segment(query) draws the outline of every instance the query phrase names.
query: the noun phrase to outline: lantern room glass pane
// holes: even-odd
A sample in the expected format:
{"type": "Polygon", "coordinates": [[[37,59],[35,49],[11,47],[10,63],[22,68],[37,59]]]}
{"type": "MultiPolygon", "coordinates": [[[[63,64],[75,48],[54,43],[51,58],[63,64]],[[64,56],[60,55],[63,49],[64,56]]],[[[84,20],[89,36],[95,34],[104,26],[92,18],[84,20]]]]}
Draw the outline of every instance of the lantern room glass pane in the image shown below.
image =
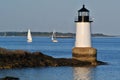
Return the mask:
{"type": "Polygon", "coordinates": [[[87,12],[81,12],[81,16],[89,16],[89,13],[87,12]]]}

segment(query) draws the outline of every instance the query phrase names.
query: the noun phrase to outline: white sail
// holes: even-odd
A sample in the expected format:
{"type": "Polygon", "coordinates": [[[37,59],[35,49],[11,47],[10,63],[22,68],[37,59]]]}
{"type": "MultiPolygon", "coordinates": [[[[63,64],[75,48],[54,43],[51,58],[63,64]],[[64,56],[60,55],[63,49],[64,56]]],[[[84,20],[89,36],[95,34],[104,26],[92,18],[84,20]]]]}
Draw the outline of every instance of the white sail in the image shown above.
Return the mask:
{"type": "Polygon", "coordinates": [[[52,42],[58,42],[58,39],[57,41],[55,31],[53,31],[52,36],[51,38],[52,42]]]}
{"type": "Polygon", "coordinates": [[[27,38],[27,42],[32,42],[32,37],[30,29],[28,29],[27,38]]]}

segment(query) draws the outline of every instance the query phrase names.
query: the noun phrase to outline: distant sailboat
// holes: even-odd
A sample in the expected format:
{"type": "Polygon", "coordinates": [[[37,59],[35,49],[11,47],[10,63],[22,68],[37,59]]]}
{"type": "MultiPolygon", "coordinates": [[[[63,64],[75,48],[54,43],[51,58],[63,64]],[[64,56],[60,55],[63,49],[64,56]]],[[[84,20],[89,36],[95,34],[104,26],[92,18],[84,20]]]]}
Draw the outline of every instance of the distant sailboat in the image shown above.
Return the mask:
{"type": "Polygon", "coordinates": [[[32,37],[30,29],[28,29],[27,38],[27,42],[32,42],[32,37]]]}
{"type": "Polygon", "coordinates": [[[58,39],[57,41],[55,31],[53,31],[52,36],[51,38],[52,42],[58,42],[58,39]]]}

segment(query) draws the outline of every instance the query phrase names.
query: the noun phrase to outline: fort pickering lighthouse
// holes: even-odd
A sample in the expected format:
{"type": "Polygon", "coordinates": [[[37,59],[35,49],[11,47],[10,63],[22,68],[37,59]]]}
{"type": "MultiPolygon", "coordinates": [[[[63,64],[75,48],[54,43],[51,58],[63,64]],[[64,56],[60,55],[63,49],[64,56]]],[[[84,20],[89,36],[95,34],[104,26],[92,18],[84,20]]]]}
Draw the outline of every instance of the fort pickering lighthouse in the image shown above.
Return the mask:
{"type": "Polygon", "coordinates": [[[96,57],[97,51],[96,49],[92,47],[91,36],[91,23],[94,22],[90,20],[89,14],[89,10],[85,8],[85,5],[83,5],[83,7],[79,10],[78,11],[78,17],[76,21],[75,20],[76,26],[76,35],[75,42],[75,46],[72,51],[73,60],[74,59],[76,59],[82,61],[91,62],[92,65],[94,65],[98,62],[97,61],[96,57]]]}

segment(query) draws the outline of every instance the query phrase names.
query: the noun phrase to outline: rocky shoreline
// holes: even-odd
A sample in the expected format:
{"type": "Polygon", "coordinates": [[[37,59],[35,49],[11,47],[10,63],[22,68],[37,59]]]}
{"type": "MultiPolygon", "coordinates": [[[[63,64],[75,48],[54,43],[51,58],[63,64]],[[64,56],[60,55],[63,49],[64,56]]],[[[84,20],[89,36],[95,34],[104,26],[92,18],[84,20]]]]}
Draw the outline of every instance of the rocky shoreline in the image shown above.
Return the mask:
{"type": "Polygon", "coordinates": [[[19,78],[10,76],[7,76],[3,78],[0,78],[0,80],[21,80],[19,78]]]}
{"type": "Polygon", "coordinates": [[[69,66],[73,67],[78,66],[82,67],[83,66],[92,66],[103,65],[107,64],[107,63],[99,61],[97,61],[97,65],[92,65],[92,63],[88,62],[79,61],[74,59],[68,58],[55,58],[44,54],[40,52],[35,52],[31,53],[26,51],[20,50],[9,50],[2,48],[0,48],[0,69],[4,69],[19,68],[34,67],[46,67],[50,66],[54,67],[61,66],[69,66]]]}

